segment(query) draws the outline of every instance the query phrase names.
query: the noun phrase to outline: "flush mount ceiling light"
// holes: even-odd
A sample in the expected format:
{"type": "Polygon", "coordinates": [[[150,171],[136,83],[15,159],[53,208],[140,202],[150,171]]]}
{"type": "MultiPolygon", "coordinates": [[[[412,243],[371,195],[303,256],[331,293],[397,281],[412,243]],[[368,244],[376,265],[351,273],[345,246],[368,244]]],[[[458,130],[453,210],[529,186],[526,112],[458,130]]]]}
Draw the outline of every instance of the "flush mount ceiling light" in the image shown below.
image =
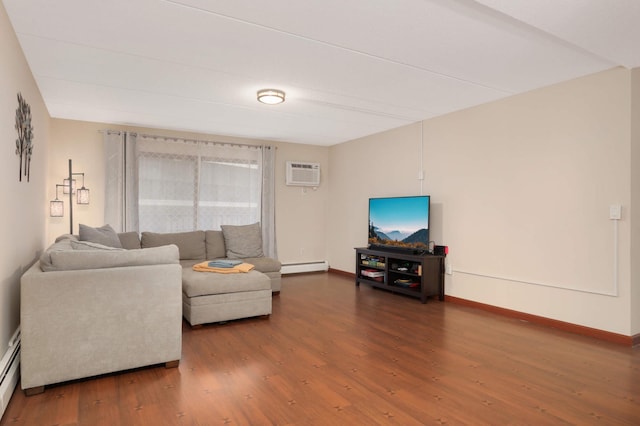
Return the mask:
{"type": "Polygon", "coordinates": [[[285,94],[283,91],[274,89],[264,89],[257,92],[257,99],[259,102],[271,105],[278,104],[284,102],[285,98],[285,94]]]}

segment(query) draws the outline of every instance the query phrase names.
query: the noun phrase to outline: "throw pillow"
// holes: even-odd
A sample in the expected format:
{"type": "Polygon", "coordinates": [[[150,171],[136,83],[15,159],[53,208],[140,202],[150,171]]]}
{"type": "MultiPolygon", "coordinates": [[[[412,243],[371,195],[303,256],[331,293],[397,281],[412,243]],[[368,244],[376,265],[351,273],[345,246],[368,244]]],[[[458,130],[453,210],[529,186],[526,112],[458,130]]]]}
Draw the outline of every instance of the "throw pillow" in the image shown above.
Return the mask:
{"type": "Polygon", "coordinates": [[[227,258],[232,259],[239,259],[255,257],[263,257],[262,240],[261,228],[259,223],[253,223],[255,224],[237,226],[229,225],[223,225],[221,226],[225,244],[227,258]]]}
{"type": "Polygon", "coordinates": [[[87,241],[117,248],[122,248],[122,245],[115,230],[108,224],[98,228],[94,228],[80,223],[79,228],[79,241],[87,241]]]}

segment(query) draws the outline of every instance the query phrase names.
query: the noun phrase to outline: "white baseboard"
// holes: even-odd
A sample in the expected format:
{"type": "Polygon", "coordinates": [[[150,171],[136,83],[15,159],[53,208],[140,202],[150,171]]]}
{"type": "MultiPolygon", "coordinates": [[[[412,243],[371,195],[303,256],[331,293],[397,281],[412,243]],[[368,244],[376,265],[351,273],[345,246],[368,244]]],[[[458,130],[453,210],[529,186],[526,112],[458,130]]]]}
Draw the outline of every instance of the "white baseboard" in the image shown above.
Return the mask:
{"type": "Polygon", "coordinates": [[[327,261],[317,261],[313,262],[295,263],[287,264],[283,264],[280,272],[284,275],[289,274],[311,272],[325,272],[328,270],[329,266],[327,261]]]}
{"type": "Polygon", "coordinates": [[[0,386],[0,418],[1,418],[8,405],[10,400],[17,385],[19,380],[19,360],[11,366],[6,375],[4,380],[0,386]]]}
{"type": "Polygon", "coordinates": [[[19,380],[20,346],[20,328],[18,328],[9,343],[9,346],[6,352],[0,361],[0,416],[1,418],[7,407],[19,380]]]}

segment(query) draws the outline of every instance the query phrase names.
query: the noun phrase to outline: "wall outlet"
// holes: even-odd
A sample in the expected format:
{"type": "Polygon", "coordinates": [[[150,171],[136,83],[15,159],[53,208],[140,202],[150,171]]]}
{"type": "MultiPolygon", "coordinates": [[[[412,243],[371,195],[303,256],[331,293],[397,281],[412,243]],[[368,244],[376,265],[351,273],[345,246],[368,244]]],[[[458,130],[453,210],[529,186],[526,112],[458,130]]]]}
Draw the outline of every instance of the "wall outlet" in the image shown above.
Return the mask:
{"type": "Polygon", "coordinates": [[[452,275],[453,273],[452,265],[449,263],[448,262],[445,266],[445,273],[448,275],[452,275]]]}

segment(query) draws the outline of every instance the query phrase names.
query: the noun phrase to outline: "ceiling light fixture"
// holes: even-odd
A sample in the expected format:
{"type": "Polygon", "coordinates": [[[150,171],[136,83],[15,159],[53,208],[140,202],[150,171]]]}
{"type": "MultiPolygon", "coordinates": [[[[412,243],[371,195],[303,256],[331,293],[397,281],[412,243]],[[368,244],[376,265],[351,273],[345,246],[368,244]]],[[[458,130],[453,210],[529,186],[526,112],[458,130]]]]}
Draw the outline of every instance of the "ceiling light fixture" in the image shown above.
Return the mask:
{"type": "Polygon", "coordinates": [[[280,90],[272,89],[262,89],[257,92],[257,100],[262,103],[273,105],[281,103],[285,101],[285,92],[280,90]]]}

